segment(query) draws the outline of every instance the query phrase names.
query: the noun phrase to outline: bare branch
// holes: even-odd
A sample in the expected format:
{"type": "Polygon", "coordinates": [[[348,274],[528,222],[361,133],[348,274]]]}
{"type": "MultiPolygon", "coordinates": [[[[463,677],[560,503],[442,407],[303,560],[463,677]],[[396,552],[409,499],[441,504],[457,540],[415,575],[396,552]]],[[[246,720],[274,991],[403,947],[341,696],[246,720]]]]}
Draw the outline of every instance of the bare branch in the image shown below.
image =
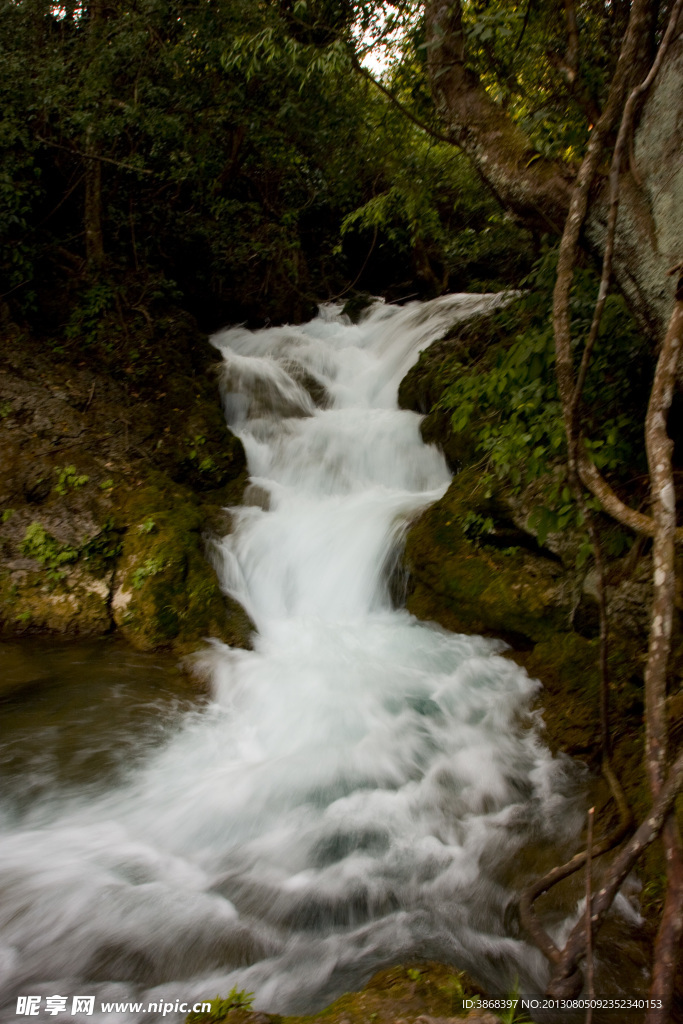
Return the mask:
{"type": "MultiPolygon", "coordinates": [[[[583,850],[572,857],[568,862],[552,869],[525,889],[520,899],[520,918],[524,927],[536,945],[551,963],[559,963],[561,956],[561,952],[540,923],[534,909],[534,902],[556,885],[581,869],[587,861],[588,851],[583,850]]],[[[596,844],[592,843],[592,859],[597,858],[612,850],[625,838],[632,826],[632,817],[624,796],[623,791],[611,768],[608,759],[603,760],[603,773],[606,777],[619,812],[620,821],[614,830],[596,844]]]]}
{"type": "Polygon", "coordinates": [[[586,935],[586,971],[587,993],[589,1003],[584,1024],[591,1024],[593,1007],[592,1002],[595,997],[594,981],[593,932],[591,916],[592,888],[592,860],[593,856],[592,845],[595,808],[591,807],[588,812],[586,863],[586,903],[584,916],[586,935]]]}
{"type": "Polygon", "coordinates": [[[513,56],[517,53],[525,34],[528,25],[533,2],[533,0],[527,0],[527,4],[520,32],[514,47],[513,50],[513,56]]]}
{"type": "Polygon", "coordinates": [[[581,447],[577,456],[577,470],[582,483],[594,496],[598,498],[606,512],[622,525],[631,529],[635,532],[650,537],[654,536],[655,528],[654,521],[651,517],[631,508],[622,501],[609,485],[597,468],[586,455],[585,450],[581,447]]]}
{"type": "Polygon", "coordinates": [[[403,115],[420,129],[437,140],[452,145],[454,141],[427,125],[414,115],[392,92],[370,73],[370,71],[362,65],[355,54],[352,51],[350,55],[355,70],[370,82],[384,95],[389,99],[391,103],[399,109],[403,115]]]}
{"type": "MultiPolygon", "coordinates": [[[[642,854],[660,833],[678,794],[683,787],[683,755],[681,753],[670,770],[659,796],[645,819],[628,842],[616,856],[610,868],[609,877],[593,897],[591,905],[591,917],[594,933],[598,931],[621,885],[642,854]]],[[[555,998],[564,998],[576,994],[576,965],[585,952],[586,937],[583,918],[574,927],[566,944],[547,990],[548,994],[555,998]]]]}
{"type": "MultiPolygon", "coordinates": [[[[662,810],[663,768],[666,758],[666,672],[670,648],[675,577],[674,564],[676,533],[675,496],[671,458],[673,446],[666,433],[666,423],[683,336],[683,285],[679,284],[679,297],[657,364],[646,424],[646,441],[650,470],[653,516],[646,516],[629,508],[617,497],[587,456],[580,434],[579,416],[580,400],[609,287],[618,207],[619,172],[630,134],[637,102],[653,82],[675,29],[683,0],[676,0],[657,57],[642,83],[627,93],[629,80],[648,21],[647,0],[634,0],[626,34],[604,111],[593,132],[573,190],[561,243],[553,301],[553,321],[556,355],[556,373],[567,437],[569,481],[581,508],[585,507],[582,484],[599,497],[604,507],[616,520],[654,537],[654,593],[646,681],[646,750],[654,809],[662,810]],[[621,119],[610,175],[610,203],[606,249],[596,308],[577,378],[574,374],[571,334],[570,295],[580,236],[588,208],[590,190],[606,145],[621,110],[621,119]]],[[[651,995],[664,1009],[648,1013],[649,1024],[661,1024],[668,1019],[677,951],[683,931],[683,854],[676,824],[667,808],[658,816],[654,812],[640,827],[635,836],[611,866],[608,882],[591,902],[589,927],[578,921],[561,953],[540,947],[556,964],[548,993],[557,997],[579,994],[582,984],[577,962],[587,952],[591,972],[591,941],[627,872],[644,847],[664,828],[668,880],[667,897],[658,939],[651,995]]],[[[588,520],[600,577],[601,619],[601,716],[604,744],[607,726],[607,642],[605,593],[598,534],[589,516],[588,520]]],[[[574,3],[566,1],[571,50],[575,43],[578,59],[578,35],[573,36],[574,3]]],[[[609,764],[609,749],[603,748],[604,759],[609,764]]]]}

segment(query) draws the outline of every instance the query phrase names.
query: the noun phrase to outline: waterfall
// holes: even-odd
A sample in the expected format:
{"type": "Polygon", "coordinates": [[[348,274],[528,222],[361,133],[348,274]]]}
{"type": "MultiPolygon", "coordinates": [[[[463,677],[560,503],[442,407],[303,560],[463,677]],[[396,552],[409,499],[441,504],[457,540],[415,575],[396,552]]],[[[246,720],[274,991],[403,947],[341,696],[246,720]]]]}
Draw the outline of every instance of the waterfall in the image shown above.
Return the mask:
{"type": "Polygon", "coordinates": [[[399,308],[377,303],[356,326],[331,305],[305,326],[223,331],[212,340],[222,353],[221,389],[228,422],[245,444],[251,477],[245,505],[233,511],[234,530],[211,549],[223,588],[244,605],[258,628],[253,651],[234,650],[214,641],[198,656],[197,666],[210,680],[212,700],[206,708],[186,715],[173,735],[106,793],[74,792],[33,804],[20,821],[5,813],[0,858],[0,983],[7,1020],[13,1020],[17,994],[96,995],[95,1012],[82,1021],[154,1021],[155,1013],[100,1014],[101,1000],[194,1000],[226,993],[233,986],[256,993],[255,1006],[275,1012],[309,1012],[365,980],[379,967],[421,955],[453,962],[495,989],[518,979],[528,993],[544,983],[542,958],[515,932],[510,868],[525,843],[552,838],[567,810],[562,767],[544,747],[528,709],[538,684],[501,654],[503,643],[450,633],[392,607],[389,578],[408,522],[448,488],[449,474],[440,452],[421,443],[418,415],[396,409],[397,385],[418,354],[454,322],[491,309],[499,296],[447,296],[399,308]]]}

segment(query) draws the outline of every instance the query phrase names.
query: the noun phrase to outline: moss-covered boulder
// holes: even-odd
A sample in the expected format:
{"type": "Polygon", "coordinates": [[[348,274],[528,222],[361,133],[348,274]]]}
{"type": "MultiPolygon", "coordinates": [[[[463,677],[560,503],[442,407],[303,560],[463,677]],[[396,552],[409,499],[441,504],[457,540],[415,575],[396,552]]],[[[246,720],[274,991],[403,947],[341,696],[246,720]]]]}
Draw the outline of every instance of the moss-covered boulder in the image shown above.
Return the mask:
{"type": "Polygon", "coordinates": [[[494,635],[533,642],[543,640],[569,628],[573,599],[573,588],[560,563],[551,553],[540,548],[533,537],[516,528],[504,501],[499,495],[487,496],[475,470],[468,470],[456,477],[443,498],[425,511],[410,527],[406,539],[405,564],[408,576],[407,608],[419,618],[436,620],[453,631],[494,635]]]}
{"type": "Polygon", "coordinates": [[[183,655],[200,645],[203,637],[215,637],[235,645],[248,645],[252,626],[242,608],[222,595],[214,571],[205,559],[203,532],[227,533],[231,524],[221,509],[240,502],[246,482],[246,461],[241,442],[226,427],[211,366],[218,356],[188,318],[177,315],[165,325],[174,344],[163,365],[153,338],[142,331],[137,357],[111,375],[81,359],[75,364],[58,361],[48,345],[14,331],[0,351],[0,637],[45,633],[70,638],[100,635],[119,628],[132,644],[145,649],[166,646],[183,655]]]}
{"type": "Polygon", "coordinates": [[[239,605],[226,599],[220,589],[215,573],[206,560],[202,532],[206,524],[201,508],[184,489],[163,488],[151,485],[132,496],[126,510],[127,527],[117,568],[111,605],[114,622],[128,640],[143,650],[169,645],[183,654],[195,648],[204,637],[215,637],[234,646],[249,647],[253,625],[239,605]]]}
{"type": "Polygon", "coordinates": [[[108,581],[79,566],[56,572],[27,559],[21,567],[6,570],[0,577],[0,633],[15,635],[40,632],[80,638],[99,635],[108,632],[112,625],[108,603],[110,590],[108,581]]]}
{"type": "Polygon", "coordinates": [[[455,431],[452,425],[452,410],[442,404],[442,399],[450,383],[459,376],[463,368],[480,358],[496,341],[496,314],[484,314],[469,321],[455,325],[447,335],[421,352],[418,361],[410,368],[400,384],[398,394],[398,407],[422,414],[421,434],[425,443],[434,444],[441,448],[451,469],[456,472],[474,463],[477,458],[477,442],[475,428],[471,426],[455,431]]]}
{"type": "Polygon", "coordinates": [[[181,431],[177,431],[170,439],[170,447],[166,455],[169,474],[174,481],[186,484],[194,490],[202,492],[216,491],[246,472],[246,458],[242,442],[226,428],[225,421],[219,402],[205,402],[194,405],[181,431]]]}
{"type": "Polygon", "coordinates": [[[211,1012],[189,1014],[186,1024],[370,1024],[388,1024],[420,1022],[424,1024],[440,1024],[467,1019],[473,1024],[496,1024],[498,1017],[471,1009],[464,1001],[474,1002],[483,992],[468,976],[450,966],[433,962],[420,962],[382,970],[374,975],[363,989],[343,995],[326,1008],[308,1016],[286,1016],[255,1012],[239,1004],[244,993],[233,993],[233,998],[213,1000],[211,1012]]]}

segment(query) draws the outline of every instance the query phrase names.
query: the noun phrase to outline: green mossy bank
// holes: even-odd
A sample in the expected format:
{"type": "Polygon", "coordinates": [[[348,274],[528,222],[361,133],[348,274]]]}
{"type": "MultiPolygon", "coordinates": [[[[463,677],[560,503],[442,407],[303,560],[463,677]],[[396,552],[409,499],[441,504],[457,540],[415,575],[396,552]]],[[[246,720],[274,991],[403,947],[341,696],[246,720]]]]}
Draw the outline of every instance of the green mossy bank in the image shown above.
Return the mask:
{"type": "Polygon", "coordinates": [[[550,551],[541,549],[533,536],[516,527],[503,499],[484,490],[478,472],[470,468],[457,475],[443,498],[430,507],[409,530],[406,544],[405,563],[409,578],[408,609],[420,618],[435,618],[454,631],[517,638],[525,642],[538,642],[566,629],[571,615],[574,595],[572,581],[568,579],[559,560],[550,551]],[[473,539],[471,535],[475,527],[482,531],[473,539]]]}
{"type": "MultiPolygon", "coordinates": [[[[472,405],[465,427],[451,401],[463,375],[483,373],[481,367],[505,367],[524,327],[524,309],[517,315],[512,306],[502,319],[493,317],[467,325],[425,351],[400,385],[399,404],[422,414],[423,440],[440,445],[455,475],[446,495],[416,518],[407,531],[404,561],[407,608],[420,619],[434,621],[451,630],[502,637],[511,645],[506,653],[543,684],[537,700],[546,739],[552,749],[581,758],[594,773],[593,790],[598,818],[605,826],[618,820],[608,787],[599,777],[601,753],[599,703],[599,617],[593,559],[585,557],[585,534],[572,519],[558,527],[559,516],[550,517],[551,530],[539,529],[539,508],[558,492],[562,471],[561,451],[527,479],[512,466],[507,476],[494,462],[500,449],[482,453],[481,436],[493,436],[491,404],[472,405]]],[[[651,594],[651,557],[647,543],[614,544],[613,525],[599,517],[599,525],[608,554],[606,568],[608,590],[610,705],[613,760],[636,822],[648,813],[650,799],[644,770],[643,685],[651,594]]],[[[657,919],[663,890],[663,863],[660,851],[652,847],[638,869],[643,885],[639,907],[645,919],[643,942],[650,942],[650,921],[657,919]]],[[[678,622],[671,671],[669,704],[673,720],[683,721],[680,694],[683,678],[683,640],[678,622]]],[[[496,422],[495,437],[505,443],[506,417],[515,413],[504,409],[496,422]]],[[[548,398],[544,428],[552,438],[554,408],[548,398]]],[[[534,457],[526,434],[529,459],[534,457]]]]}
{"type": "Polygon", "coordinates": [[[471,1008],[484,992],[463,973],[443,964],[425,961],[386,969],[375,974],[363,989],[343,995],[323,1010],[307,1016],[284,1016],[254,1011],[239,1005],[245,993],[237,993],[231,998],[213,1000],[211,1012],[189,1014],[186,1024],[397,1024],[400,1020],[406,1024],[448,1024],[452,1021],[468,1020],[472,1024],[498,1024],[500,1018],[493,1013],[471,1008]],[[470,1001],[470,1007],[463,1006],[464,1001],[470,1001]]]}
{"type": "MultiPolygon", "coordinates": [[[[424,414],[421,429],[425,442],[439,444],[455,474],[445,496],[421,514],[408,528],[404,559],[408,609],[420,619],[433,620],[452,630],[501,637],[509,642],[511,655],[544,683],[545,725],[553,748],[596,757],[599,735],[597,662],[599,619],[592,562],[578,558],[584,538],[574,525],[544,535],[534,527],[534,510],[542,503],[560,466],[560,457],[534,480],[522,486],[495,472],[477,447],[477,436],[491,420],[489,410],[473,408],[463,429],[444,400],[456,380],[486,359],[493,366],[510,347],[523,319],[511,309],[501,318],[494,316],[470,323],[427,349],[401,383],[398,399],[402,407],[424,414]]],[[[610,561],[610,611],[614,632],[611,659],[615,736],[626,738],[639,730],[642,716],[642,677],[649,597],[649,559],[646,552],[632,550],[610,561]]]]}
{"type": "Polygon", "coordinates": [[[159,337],[143,339],[157,357],[146,359],[143,368],[127,365],[117,352],[119,374],[99,358],[70,359],[5,319],[0,357],[0,542],[3,557],[0,572],[0,635],[5,638],[35,634],[69,638],[97,636],[117,629],[133,646],[143,649],[169,648],[182,655],[196,649],[205,637],[213,637],[235,646],[249,646],[253,627],[243,609],[223,595],[207,554],[213,538],[228,533],[232,524],[224,507],[239,503],[246,481],[246,461],[241,442],[226,429],[220,405],[210,346],[186,313],[168,314],[156,329],[159,337]],[[172,352],[169,367],[159,357],[167,344],[172,352]]]}

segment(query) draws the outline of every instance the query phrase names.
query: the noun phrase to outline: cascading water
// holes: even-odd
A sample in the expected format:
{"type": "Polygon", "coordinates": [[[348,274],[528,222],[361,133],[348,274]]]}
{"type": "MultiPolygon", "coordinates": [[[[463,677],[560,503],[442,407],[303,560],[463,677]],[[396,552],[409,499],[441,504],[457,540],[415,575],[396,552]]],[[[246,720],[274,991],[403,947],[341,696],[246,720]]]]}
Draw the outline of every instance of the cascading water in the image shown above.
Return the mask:
{"type": "Polygon", "coordinates": [[[225,590],[242,602],[259,629],[252,653],[214,643],[200,658],[215,700],[203,711],[186,715],[180,728],[122,783],[104,794],[73,793],[34,802],[19,820],[7,810],[0,856],[0,976],[7,1020],[13,1020],[17,994],[95,994],[95,1012],[82,1020],[154,1021],[154,1013],[100,1014],[101,1000],[193,1000],[237,987],[256,992],[256,1006],[280,1012],[310,1010],[364,981],[379,966],[418,956],[447,959],[496,988],[519,978],[525,992],[543,983],[541,958],[506,926],[506,911],[516,900],[507,883],[514,854],[526,843],[570,826],[559,766],[541,743],[525,710],[536,686],[515,664],[498,656],[501,643],[446,633],[392,607],[387,578],[408,519],[444,492],[450,477],[440,453],[421,444],[418,415],[396,409],[397,384],[420,351],[452,323],[490,308],[501,299],[489,296],[453,296],[400,308],[377,304],[356,327],[331,306],[305,327],[225,331],[213,339],[222,354],[225,415],[246,446],[251,475],[247,505],[234,512],[235,530],[214,547],[213,556],[225,590]]]}

